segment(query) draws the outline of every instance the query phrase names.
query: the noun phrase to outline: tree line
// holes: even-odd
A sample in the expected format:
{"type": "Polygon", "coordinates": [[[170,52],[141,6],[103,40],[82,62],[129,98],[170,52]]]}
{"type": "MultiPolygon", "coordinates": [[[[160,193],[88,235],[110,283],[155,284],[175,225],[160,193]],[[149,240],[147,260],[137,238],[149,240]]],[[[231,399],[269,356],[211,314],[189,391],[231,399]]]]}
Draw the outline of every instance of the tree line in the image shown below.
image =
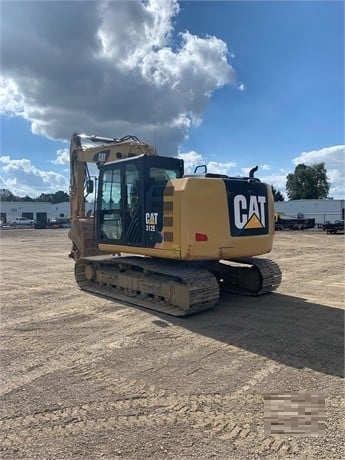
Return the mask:
{"type": "MultiPolygon", "coordinates": [[[[308,199],[323,199],[328,198],[330,183],[327,176],[327,172],[324,162],[308,166],[301,164],[297,165],[294,172],[287,175],[286,188],[287,195],[289,200],[308,199]]],[[[38,198],[32,198],[27,195],[23,197],[17,196],[12,193],[7,189],[5,194],[0,195],[0,201],[16,201],[49,202],[53,204],[69,201],[69,194],[63,191],[59,191],[54,193],[42,193],[38,198]]],[[[284,201],[284,197],[282,193],[273,186],[272,187],[274,201],[284,201]]]]}
{"type": "Polygon", "coordinates": [[[65,202],[69,202],[70,199],[69,194],[63,191],[58,191],[54,193],[44,193],[40,194],[37,198],[33,198],[28,195],[23,196],[23,197],[15,195],[10,191],[6,189],[6,193],[3,193],[0,197],[0,201],[9,201],[14,202],[18,201],[25,202],[49,202],[53,204],[65,202]]]}

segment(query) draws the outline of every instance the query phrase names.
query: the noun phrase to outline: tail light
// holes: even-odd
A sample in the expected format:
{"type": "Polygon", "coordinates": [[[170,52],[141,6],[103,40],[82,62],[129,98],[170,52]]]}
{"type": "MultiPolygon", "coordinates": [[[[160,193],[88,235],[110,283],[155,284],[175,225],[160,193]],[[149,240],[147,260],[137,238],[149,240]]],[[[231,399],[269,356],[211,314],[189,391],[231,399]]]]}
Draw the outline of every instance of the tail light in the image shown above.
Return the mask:
{"type": "Polygon", "coordinates": [[[208,237],[207,234],[200,233],[196,233],[195,236],[195,241],[199,242],[203,242],[208,241],[208,237]]]}

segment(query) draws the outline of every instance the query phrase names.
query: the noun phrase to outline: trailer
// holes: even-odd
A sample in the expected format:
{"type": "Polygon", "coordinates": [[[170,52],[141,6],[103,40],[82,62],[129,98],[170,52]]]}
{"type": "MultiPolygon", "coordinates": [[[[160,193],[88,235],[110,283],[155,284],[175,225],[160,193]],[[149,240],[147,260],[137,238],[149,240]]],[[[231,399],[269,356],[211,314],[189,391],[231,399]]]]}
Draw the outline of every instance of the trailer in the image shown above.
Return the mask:
{"type": "Polygon", "coordinates": [[[322,229],[328,233],[326,234],[335,234],[339,232],[340,234],[340,232],[344,233],[344,220],[339,220],[332,223],[333,222],[325,222],[325,223],[322,228],[324,228],[322,229]]]}
{"type": "Polygon", "coordinates": [[[315,227],[315,218],[306,218],[298,217],[284,216],[280,213],[275,213],[275,230],[303,230],[315,227]]]}

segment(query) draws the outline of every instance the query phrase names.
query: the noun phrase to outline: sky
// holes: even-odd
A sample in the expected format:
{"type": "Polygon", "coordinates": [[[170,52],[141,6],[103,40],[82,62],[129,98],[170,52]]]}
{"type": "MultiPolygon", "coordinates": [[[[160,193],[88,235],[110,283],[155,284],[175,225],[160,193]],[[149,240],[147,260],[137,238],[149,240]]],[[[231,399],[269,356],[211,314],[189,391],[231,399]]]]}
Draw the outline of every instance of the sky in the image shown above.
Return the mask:
{"type": "Polygon", "coordinates": [[[300,162],[308,166],[324,161],[331,187],[329,195],[335,199],[345,199],[344,92],[344,1],[178,1],[173,0],[81,1],[31,1],[1,0],[0,5],[0,112],[1,130],[0,153],[0,189],[8,189],[16,195],[33,197],[69,188],[68,148],[72,133],[77,132],[117,138],[130,134],[154,145],[160,155],[184,158],[186,173],[191,173],[198,164],[207,164],[209,172],[220,172],[231,176],[246,175],[254,165],[260,166],[255,176],[272,185],[286,197],[286,177],[300,162]]]}

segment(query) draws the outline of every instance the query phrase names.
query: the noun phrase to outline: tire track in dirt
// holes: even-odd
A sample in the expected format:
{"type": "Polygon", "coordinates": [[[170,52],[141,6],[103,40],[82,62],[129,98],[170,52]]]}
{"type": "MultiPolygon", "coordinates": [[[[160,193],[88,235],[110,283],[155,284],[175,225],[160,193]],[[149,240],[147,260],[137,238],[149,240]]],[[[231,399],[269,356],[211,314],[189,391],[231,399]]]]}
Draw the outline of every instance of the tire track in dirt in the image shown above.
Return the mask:
{"type": "Polygon", "coordinates": [[[137,397],[102,403],[97,402],[47,411],[26,416],[7,419],[0,422],[0,428],[3,434],[1,444],[3,450],[23,445],[32,444],[38,440],[42,441],[46,438],[52,438],[60,436],[73,436],[100,430],[114,430],[119,426],[123,429],[132,429],[141,427],[150,428],[179,426],[185,430],[191,430],[234,443],[238,448],[246,446],[250,453],[260,453],[267,452],[279,454],[293,453],[294,449],[292,442],[280,438],[268,437],[256,430],[252,430],[238,423],[234,416],[221,411],[220,404],[226,402],[229,397],[219,394],[185,395],[169,394],[150,397],[137,397]]]}
{"type": "MultiPolygon", "coordinates": [[[[103,361],[106,355],[106,350],[110,351],[115,347],[120,347],[127,344],[128,340],[127,334],[135,329],[131,323],[127,327],[122,325],[121,334],[116,335],[112,332],[103,333],[104,337],[96,342],[89,341],[87,334],[83,339],[83,354],[80,353],[80,342],[76,344],[67,343],[56,348],[47,353],[43,356],[39,354],[36,360],[32,361],[30,367],[23,366],[16,375],[7,375],[7,382],[2,385],[0,392],[0,398],[16,389],[29,384],[35,380],[58,370],[64,370],[82,366],[88,368],[92,364],[103,361]]],[[[39,345],[39,341],[33,335],[31,346],[37,344],[39,345]]],[[[89,321],[88,326],[92,331],[92,326],[89,321]]],[[[36,335],[38,331],[34,331],[36,335]]],[[[136,340],[132,337],[132,341],[136,340]]]]}
{"type": "MultiPolygon", "coordinates": [[[[218,438],[223,441],[233,443],[238,448],[244,447],[251,453],[273,453],[280,456],[293,453],[296,449],[293,441],[264,435],[263,430],[251,429],[248,423],[239,423],[238,418],[244,415],[233,410],[227,411],[227,405],[232,402],[237,401],[239,396],[245,396],[254,386],[263,381],[279,367],[275,363],[271,362],[261,369],[238,390],[230,394],[208,393],[183,395],[158,388],[153,385],[140,387],[140,382],[123,378],[116,382],[117,391],[136,392],[134,396],[106,402],[93,402],[69,407],[52,409],[20,417],[7,418],[0,421],[0,429],[3,434],[2,448],[6,449],[23,444],[31,443],[38,439],[51,438],[57,436],[72,436],[95,430],[113,430],[120,426],[128,429],[144,427],[167,427],[179,425],[198,432],[202,432],[210,438],[218,438]]],[[[249,421],[251,414],[246,414],[249,421]]]]}

